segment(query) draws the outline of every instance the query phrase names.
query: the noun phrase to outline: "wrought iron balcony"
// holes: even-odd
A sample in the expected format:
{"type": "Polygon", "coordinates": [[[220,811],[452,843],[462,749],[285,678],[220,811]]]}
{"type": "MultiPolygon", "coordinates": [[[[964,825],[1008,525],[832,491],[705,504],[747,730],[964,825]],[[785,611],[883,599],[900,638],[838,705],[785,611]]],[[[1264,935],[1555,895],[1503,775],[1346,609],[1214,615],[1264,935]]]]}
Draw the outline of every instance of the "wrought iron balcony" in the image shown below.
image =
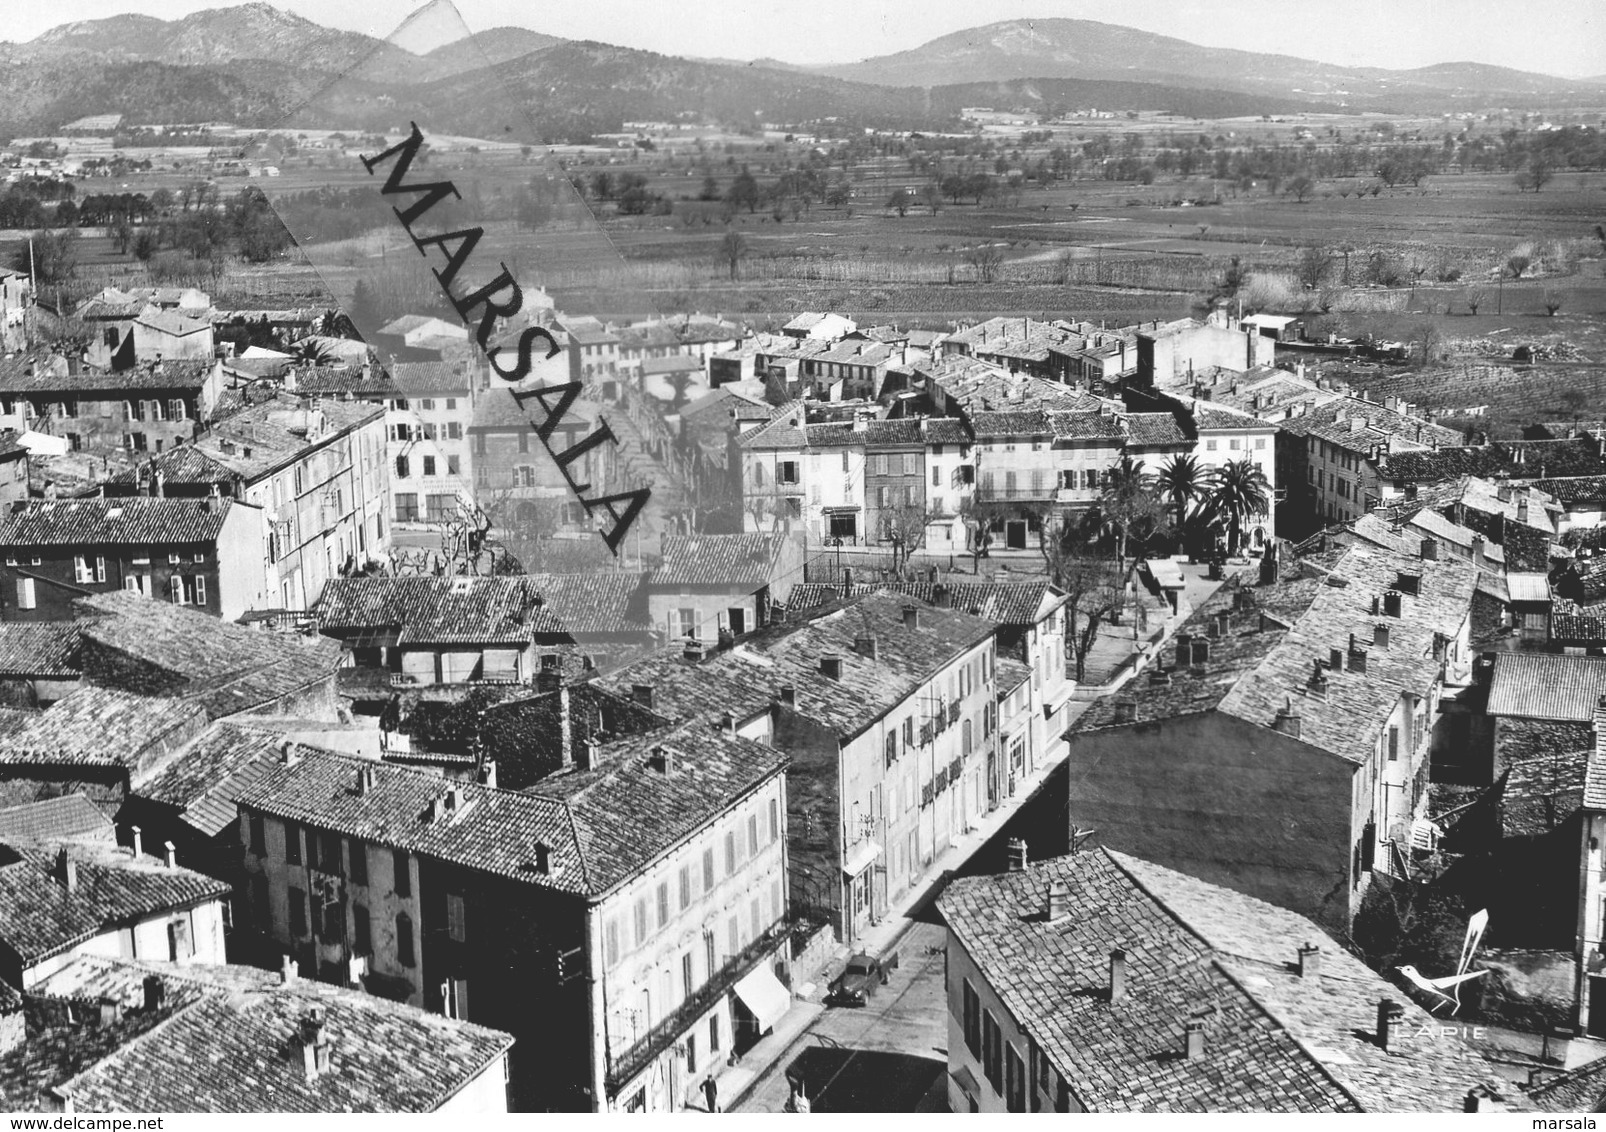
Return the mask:
{"type": "Polygon", "coordinates": [[[678,1007],[616,1056],[610,1051],[605,1083],[610,1095],[617,1095],[620,1089],[674,1045],[679,1037],[773,951],[789,937],[789,926],[785,920],[776,923],[729,960],[720,971],[678,1007]]]}

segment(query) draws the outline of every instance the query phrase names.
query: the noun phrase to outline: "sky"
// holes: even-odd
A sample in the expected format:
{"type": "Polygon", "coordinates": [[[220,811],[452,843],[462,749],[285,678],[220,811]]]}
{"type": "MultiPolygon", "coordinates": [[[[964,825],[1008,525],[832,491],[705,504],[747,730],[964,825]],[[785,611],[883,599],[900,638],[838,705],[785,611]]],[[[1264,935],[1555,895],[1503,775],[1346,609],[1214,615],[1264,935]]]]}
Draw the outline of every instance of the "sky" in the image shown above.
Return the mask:
{"type": "MultiPolygon", "coordinates": [[[[1606,5],[1600,0],[986,0],[681,0],[594,0],[551,4],[536,0],[455,0],[465,22],[474,32],[512,24],[568,38],[589,39],[676,55],[733,59],[773,58],[800,64],[847,62],[913,48],[940,35],[1004,19],[1066,17],[1121,24],[1202,44],[1299,56],[1335,64],[1405,68],[1467,60],[1573,77],[1606,75],[1606,5]]],[[[219,4],[218,0],[7,0],[0,36],[23,41],[61,23],[135,12],[169,19],[219,4]]],[[[387,37],[417,6],[410,0],[275,0],[277,5],[323,24],[387,37]]]]}

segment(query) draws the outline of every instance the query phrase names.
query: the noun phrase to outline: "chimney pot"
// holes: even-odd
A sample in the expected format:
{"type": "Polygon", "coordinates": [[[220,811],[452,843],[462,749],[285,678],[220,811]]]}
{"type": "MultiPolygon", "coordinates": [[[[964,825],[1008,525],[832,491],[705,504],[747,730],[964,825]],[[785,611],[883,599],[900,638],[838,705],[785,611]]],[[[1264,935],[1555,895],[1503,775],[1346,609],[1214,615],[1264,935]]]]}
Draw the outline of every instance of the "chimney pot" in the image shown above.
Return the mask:
{"type": "Polygon", "coordinates": [[[795,709],[797,703],[796,690],[795,686],[791,685],[783,685],[780,689],[780,703],[785,707],[791,709],[795,709]]]}
{"type": "Polygon", "coordinates": [[[142,830],[137,824],[130,827],[131,835],[131,844],[132,856],[136,860],[143,854],[142,839],[142,830]]]}
{"type": "Polygon", "coordinates": [[[1007,844],[1007,872],[1025,872],[1028,862],[1028,850],[1026,840],[1019,838],[1010,838],[1007,844]]]}
{"type": "Polygon", "coordinates": [[[654,686],[650,684],[634,684],[632,688],[632,697],[638,705],[651,709],[654,701],[654,686]]]}
{"type": "Polygon", "coordinates": [[[144,1003],[144,1010],[148,1013],[155,1012],[163,1007],[165,1000],[165,983],[161,976],[154,974],[146,976],[143,981],[144,1003]]]}
{"type": "Polygon", "coordinates": [[[1386,624],[1379,623],[1374,625],[1374,632],[1373,643],[1374,647],[1381,649],[1387,649],[1389,646],[1390,634],[1390,627],[1386,624]]]}
{"type": "Polygon", "coordinates": [[[1376,1037],[1378,1046],[1386,1052],[1389,1048],[1392,1028],[1395,1023],[1403,1021],[1404,1014],[1403,1007],[1395,1000],[1384,998],[1378,1002],[1376,1037]]]}
{"type": "Polygon", "coordinates": [[[1204,1052],[1204,1025],[1202,1021],[1195,1019],[1190,1019],[1185,1025],[1185,1055],[1188,1060],[1196,1060],[1203,1057],[1204,1052]]]}
{"type": "Polygon", "coordinates": [[[877,660],[877,638],[873,635],[869,635],[855,639],[855,651],[866,658],[872,660],[877,660]]]}
{"type": "MultiPolygon", "coordinates": [[[[497,762],[493,759],[486,759],[483,764],[480,774],[480,781],[482,785],[493,789],[497,788],[497,762]]],[[[564,755],[565,759],[571,758],[566,745],[564,755]]]]}
{"type": "Polygon", "coordinates": [[[832,680],[839,680],[841,676],[841,662],[840,657],[830,654],[821,656],[819,664],[821,674],[832,680]]]}
{"type": "Polygon", "coordinates": [[[910,604],[903,607],[903,622],[906,628],[913,630],[919,629],[919,608],[910,604]]]}
{"type": "Polygon", "coordinates": [[[723,714],[721,724],[721,729],[726,736],[734,738],[737,732],[736,719],[733,713],[728,711],[723,714]]]}
{"type": "Polygon", "coordinates": [[[1337,648],[1331,648],[1329,658],[1329,670],[1333,672],[1343,672],[1345,669],[1345,657],[1344,650],[1337,648]]]}
{"type": "Polygon", "coordinates": [[[1116,947],[1109,954],[1109,1000],[1112,1004],[1121,1000],[1125,993],[1127,953],[1123,948],[1116,947]]]}
{"type": "Polygon", "coordinates": [[[651,749],[650,761],[653,769],[666,776],[672,774],[674,769],[674,754],[668,747],[656,746],[651,749]]]}
{"type": "Polygon", "coordinates": [[[532,846],[534,867],[537,873],[544,875],[549,875],[551,866],[550,861],[551,848],[543,842],[535,841],[532,846]]]}
{"type": "Polygon", "coordinates": [[[1390,590],[1384,596],[1383,603],[1385,615],[1396,618],[1401,618],[1403,601],[1402,596],[1398,591],[1390,590]]]}
{"type": "Polygon", "coordinates": [[[76,892],[78,884],[77,864],[70,856],[67,848],[63,847],[58,851],[57,860],[57,876],[66,891],[70,893],[76,892]]]}
{"type": "Polygon", "coordinates": [[[294,982],[297,977],[297,963],[287,954],[281,958],[280,978],[281,984],[286,985],[294,982]]]}
{"type": "Polygon", "coordinates": [[[1285,705],[1278,713],[1273,725],[1274,729],[1296,739],[1300,737],[1302,721],[1298,710],[1290,696],[1285,698],[1285,705]]]}
{"type": "Polygon", "coordinates": [[[1321,950],[1318,945],[1308,943],[1298,949],[1297,954],[1298,973],[1301,978],[1314,977],[1320,975],[1321,950]]]}
{"type": "Polygon", "coordinates": [[[172,869],[177,868],[176,855],[176,848],[173,842],[169,840],[164,842],[164,863],[167,868],[172,869]]]}

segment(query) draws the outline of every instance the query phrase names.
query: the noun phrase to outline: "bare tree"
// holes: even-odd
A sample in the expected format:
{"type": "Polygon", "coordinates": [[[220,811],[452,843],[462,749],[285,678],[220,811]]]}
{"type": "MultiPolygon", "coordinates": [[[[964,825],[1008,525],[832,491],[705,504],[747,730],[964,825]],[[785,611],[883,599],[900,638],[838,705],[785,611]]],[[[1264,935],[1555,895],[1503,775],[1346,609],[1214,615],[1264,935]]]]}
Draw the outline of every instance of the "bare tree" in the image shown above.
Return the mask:
{"type": "Polygon", "coordinates": [[[978,501],[973,497],[967,497],[961,502],[959,513],[970,535],[970,547],[973,564],[973,572],[979,573],[979,559],[987,555],[992,542],[992,529],[995,524],[1015,514],[1009,507],[995,503],[978,501]]]}
{"type": "Polygon", "coordinates": [[[1561,291],[1547,288],[1542,294],[1542,302],[1546,309],[1548,316],[1554,317],[1563,304],[1563,295],[1561,291]]]}
{"type": "Polygon", "coordinates": [[[984,284],[995,283],[1004,258],[1004,251],[995,244],[986,244],[969,249],[965,254],[965,261],[976,269],[978,281],[984,284]]]}
{"type": "Polygon", "coordinates": [[[937,511],[914,504],[910,504],[881,511],[882,536],[893,545],[893,573],[900,575],[914,554],[924,547],[929,525],[938,515],[937,511]]]}
{"type": "Polygon", "coordinates": [[[748,242],[742,234],[733,230],[726,230],[719,247],[719,260],[728,266],[729,278],[733,281],[737,279],[739,267],[742,260],[748,254],[748,242]]]}
{"type": "Polygon", "coordinates": [[[1472,285],[1465,289],[1463,297],[1471,315],[1475,316],[1478,312],[1479,307],[1486,297],[1487,288],[1481,285],[1472,285]]]}
{"type": "Polygon", "coordinates": [[[1087,660],[1097,640],[1100,626],[1125,605],[1125,571],[1115,563],[1096,554],[1095,549],[1082,540],[1082,532],[1068,521],[1063,512],[1049,512],[1042,516],[1039,545],[1049,580],[1066,594],[1067,639],[1075,666],[1075,680],[1085,681],[1087,660]]]}

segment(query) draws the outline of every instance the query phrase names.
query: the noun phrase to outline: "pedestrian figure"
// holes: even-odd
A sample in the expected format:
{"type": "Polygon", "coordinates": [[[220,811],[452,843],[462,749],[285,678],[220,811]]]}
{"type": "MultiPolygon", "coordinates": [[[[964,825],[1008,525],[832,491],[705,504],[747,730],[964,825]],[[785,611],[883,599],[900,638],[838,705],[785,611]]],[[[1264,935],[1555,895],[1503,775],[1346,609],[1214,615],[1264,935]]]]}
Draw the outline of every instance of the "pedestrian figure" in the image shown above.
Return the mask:
{"type": "Polygon", "coordinates": [[[713,1113],[718,1111],[717,1103],[718,1087],[711,1073],[705,1079],[701,1086],[705,1099],[707,1111],[713,1113]]]}

